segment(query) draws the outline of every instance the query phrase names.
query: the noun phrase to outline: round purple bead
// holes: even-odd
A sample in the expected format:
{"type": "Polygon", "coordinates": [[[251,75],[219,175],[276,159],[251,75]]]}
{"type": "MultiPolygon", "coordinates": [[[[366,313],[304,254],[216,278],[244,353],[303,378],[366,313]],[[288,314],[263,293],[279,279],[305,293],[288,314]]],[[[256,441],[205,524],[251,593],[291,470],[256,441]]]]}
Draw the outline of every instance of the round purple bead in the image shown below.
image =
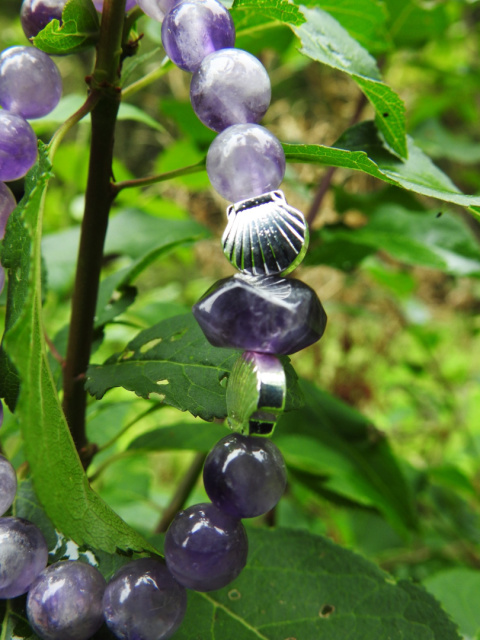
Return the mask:
{"type": "Polygon", "coordinates": [[[217,136],[210,147],[207,156],[207,172],[211,183],[218,193],[232,202],[237,202],[278,189],[284,177],[286,164],[284,151],[281,144],[275,136],[264,127],[254,124],[241,124],[230,126],[217,136]]]}
{"type": "MultiPolygon", "coordinates": [[[[126,12],[131,10],[133,7],[137,5],[137,0],[126,0],[126,4],[125,9],[126,12]]],[[[93,3],[97,11],[101,13],[103,10],[103,0],[93,0],[93,3]]]]}
{"type": "Polygon", "coordinates": [[[162,22],[166,15],[178,4],[183,0],[138,0],[138,5],[146,15],[160,22],[162,22]]]}
{"type": "Polygon", "coordinates": [[[38,118],[46,115],[52,111],[59,102],[62,91],[62,82],[60,74],[55,64],[47,54],[40,50],[33,47],[23,46],[15,46],[5,49],[0,55],[0,105],[6,110],[26,118],[38,118]]]}
{"type": "Polygon", "coordinates": [[[88,640],[103,624],[102,600],[106,585],[104,578],[96,568],[85,563],[73,561],[64,561],[53,564],[40,573],[30,588],[27,601],[27,613],[29,621],[35,632],[43,640],[88,640]]]}
{"type": "Polygon", "coordinates": [[[241,521],[221,511],[211,504],[201,503],[190,507],[178,513],[168,529],[165,540],[165,558],[168,568],[179,583],[190,589],[201,591],[209,591],[224,587],[237,577],[246,564],[248,549],[248,542],[245,530],[241,521]]]}
{"type": "Polygon", "coordinates": [[[0,599],[14,598],[27,592],[34,580],[45,567],[48,559],[48,551],[46,542],[39,528],[25,519],[13,517],[0,518],[0,599]]]}
{"type": "Polygon", "coordinates": [[[63,9],[67,0],[24,0],[21,7],[20,16],[22,27],[25,34],[28,39],[35,37],[40,31],[44,29],[46,25],[54,19],[61,20],[63,9]]]}
{"type": "Polygon", "coordinates": [[[10,215],[16,206],[16,200],[11,191],[4,183],[0,182],[0,239],[4,237],[7,222],[10,215]]]}
{"type": "MultiPolygon", "coordinates": [[[[5,457],[0,455],[0,516],[4,514],[10,507],[13,503],[17,488],[17,479],[15,470],[9,461],[5,457]]],[[[1,418],[3,422],[3,405],[0,406],[1,412],[1,418]]]]}
{"type": "Polygon", "coordinates": [[[266,438],[236,434],[231,434],[220,440],[210,452],[206,459],[203,474],[205,490],[216,507],[237,518],[249,518],[261,515],[273,508],[283,495],[287,481],[285,464],[281,453],[274,443],[266,438]]]}
{"type": "Polygon", "coordinates": [[[20,116],[4,111],[0,111],[0,181],[12,181],[24,176],[35,163],[37,156],[37,140],[34,131],[26,120],[20,116]]]}
{"type": "Polygon", "coordinates": [[[165,640],[171,637],[179,627],[185,614],[187,602],[185,589],[177,583],[162,561],[152,558],[143,558],[129,563],[122,567],[114,576],[107,586],[103,601],[104,615],[107,624],[116,637],[122,640],[165,640]]]}
{"type": "Polygon", "coordinates": [[[271,85],[267,71],[257,58],[245,51],[229,48],[217,51],[207,56],[203,61],[193,76],[190,88],[190,95],[193,108],[200,120],[208,127],[219,132],[234,124],[253,123],[259,122],[267,110],[271,99],[271,85]]]}
{"type": "Polygon", "coordinates": [[[235,31],[233,21],[227,9],[218,0],[184,0],[170,11],[163,20],[162,29],[162,42],[168,56],[174,64],[183,69],[192,72],[196,71],[203,59],[209,54],[224,48],[233,47],[235,40],[235,31]]]}

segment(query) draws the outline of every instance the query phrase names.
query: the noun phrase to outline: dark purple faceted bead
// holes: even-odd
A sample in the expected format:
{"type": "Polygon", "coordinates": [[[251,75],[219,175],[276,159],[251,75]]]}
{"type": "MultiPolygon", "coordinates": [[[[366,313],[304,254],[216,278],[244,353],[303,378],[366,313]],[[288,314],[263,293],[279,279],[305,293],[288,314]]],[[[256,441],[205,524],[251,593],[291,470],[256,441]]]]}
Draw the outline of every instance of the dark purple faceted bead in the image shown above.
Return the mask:
{"type": "Polygon", "coordinates": [[[96,568],[85,563],[74,561],[62,561],[47,567],[36,579],[29,590],[27,602],[27,613],[29,621],[35,632],[43,640],[88,640],[103,625],[103,615],[102,600],[106,585],[104,578],[96,568]]]}
{"type": "Polygon", "coordinates": [[[292,278],[287,279],[275,276],[263,277],[253,277],[242,274],[237,274],[231,278],[223,279],[214,284],[193,307],[193,313],[209,342],[216,347],[237,348],[244,350],[275,354],[291,354],[307,347],[320,339],[325,330],[327,318],[324,310],[315,292],[307,284],[292,278]]]}
{"type": "Polygon", "coordinates": [[[217,51],[207,56],[193,75],[190,90],[190,95],[193,108],[200,120],[208,127],[219,132],[234,124],[258,123],[266,112],[270,103],[271,95],[270,79],[266,70],[259,60],[247,52],[242,50],[229,48],[217,51]]]}
{"type": "Polygon", "coordinates": [[[268,129],[256,124],[239,124],[230,126],[217,136],[210,146],[207,156],[207,172],[212,185],[219,194],[232,202],[237,202],[276,190],[280,185],[284,177],[286,165],[285,156],[281,143],[268,129]]]}
{"type": "MultiPolygon", "coordinates": [[[[13,503],[17,488],[17,479],[15,470],[12,465],[4,456],[0,455],[0,516],[2,516],[10,507],[13,503]]],[[[3,420],[3,406],[0,400],[0,427],[3,420]]]]}
{"type": "Polygon", "coordinates": [[[27,121],[22,117],[0,109],[0,181],[12,181],[24,176],[35,163],[37,156],[37,139],[33,130],[27,121]]]}
{"type": "Polygon", "coordinates": [[[0,518],[0,599],[6,599],[13,598],[26,593],[35,579],[46,566],[48,558],[48,550],[46,542],[39,528],[25,519],[13,517],[0,518]]]}
{"type": "Polygon", "coordinates": [[[20,16],[22,27],[25,34],[28,39],[35,37],[46,25],[54,19],[61,20],[63,9],[67,0],[24,0],[21,7],[20,16]]]}
{"type": "Polygon", "coordinates": [[[6,226],[10,215],[16,206],[16,200],[11,191],[4,183],[0,182],[0,239],[4,237],[6,226]]]}
{"type": "Polygon", "coordinates": [[[196,71],[203,59],[209,54],[217,50],[234,46],[235,38],[235,31],[233,21],[227,9],[218,0],[184,0],[170,11],[165,17],[162,24],[162,42],[168,56],[174,64],[183,69],[192,72],[196,71]]]}
{"type": "Polygon", "coordinates": [[[178,582],[188,588],[199,591],[209,591],[224,587],[237,577],[246,564],[248,549],[248,542],[245,530],[241,521],[221,511],[209,503],[202,503],[190,507],[178,513],[168,529],[165,540],[165,560],[170,571],[178,582]]]}
{"type": "Polygon", "coordinates": [[[107,624],[116,637],[122,640],[165,640],[173,635],[180,626],[185,614],[187,602],[185,589],[177,583],[162,561],[152,558],[144,558],[130,562],[116,573],[107,586],[103,601],[104,615],[107,624]]]}
{"type": "Polygon", "coordinates": [[[210,452],[206,459],[203,474],[205,489],[209,497],[218,508],[237,518],[250,518],[264,514],[275,506],[283,494],[287,481],[285,464],[281,453],[272,441],[258,436],[246,436],[234,433],[220,440],[210,452]]]}

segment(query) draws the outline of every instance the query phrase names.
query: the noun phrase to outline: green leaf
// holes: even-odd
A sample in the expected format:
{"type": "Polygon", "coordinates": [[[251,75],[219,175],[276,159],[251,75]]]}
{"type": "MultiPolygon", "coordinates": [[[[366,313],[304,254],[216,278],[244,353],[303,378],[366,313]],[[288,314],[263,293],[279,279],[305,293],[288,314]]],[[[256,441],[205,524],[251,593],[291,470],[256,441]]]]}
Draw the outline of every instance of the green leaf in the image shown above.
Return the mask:
{"type": "Polygon", "coordinates": [[[388,30],[391,37],[397,47],[418,47],[430,40],[445,36],[450,22],[448,14],[448,3],[435,3],[419,2],[419,0],[384,0],[386,9],[389,15],[388,30]]]}
{"type": "Polygon", "coordinates": [[[480,632],[480,610],[478,606],[480,599],[480,571],[468,568],[453,568],[431,575],[423,581],[424,587],[439,600],[458,626],[461,633],[470,638],[475,638],[480,632]]]}
{"type": "Polygon", "coordinates": [[[424,195],[467,207],[480,206],[480,197],[462,194],[446,175],[408,138],[408,160],[403,161],[386,150],[373,122],[367,121],[348,129],[331,148],[321,145],[305,145],[283,144],[287,160],[294,162],[313,163],[348,168],[361,171],[394,185],[424,195]]]}
{"type": "Polygon", "coordinates": [[[1,631],[0,640],[41,640],[32,630],[27,618],[24,601],[21,597],[11,600],[0,600],[0,629],[1,631]]]}
{"type": "Polygon", "coordinates": [[[21,308],[17,308],[15,321],[10,324],[4,338],[4,346],[18,371],[21,382],[20,391],[15,414],[21,429],[26,455],[33,478],[35,491],[47,515],[57,529],[80,545],[87,544],[92,547],[112,553],[118,548],[125,551],[146,549],[153,550],[146,541],[123,522],[90,488],[63,414],[47,360],[42,323],[41,294],[41,268],[40,241],[44,196],[50,172],[50,162],[42,146],[39,161],[27,180],[28,187],[23,207],[17,209],[15,216],[16,235],[10,234],[9,245],[9,269],[15,269],[15,255],[19,263],[19,277],[9,278],[9,294],[12,300],[23,302],[21,308]]]}
{"type": "Polygon", "coordinates": [[[381,80],[379,71],[375,61],[366,50],[361,47],[335,19],[326,12],[318,8],[312,9],[302,8],[303,13],[307,22],[294,29],[302,44],[301,52],[309,57],[349,74],[366,95],[376,112],[376,123],[389,147],[402,158],[407,157],[408,153],[405,130],[405,107],[398,95],[381,80]]]}
{"type": "Polygon", "coordinates": [[[276,429],[275,441],[282,450],[288,465],[294,469],[311,475],[316,486],[319,480],[321,489],[366,506],[375,508],[382,512],[396,529],[402,533],[417,526],[417,517],[410,489],[384,435],[374,428],[369,420],[338,400],[307,382],[301,381],[300,386],[304,394],[306,405],[294,413],[285,415],[280,419],[276,429]]]}
{"type": "Polygon", "coordinates": [[[235,23],[237,33],[251,30],[259,25],[269,21],[278,22],[294,26],[301,26],[306,20],[302,12],[301,8],[292,3],[287,0],[235,0],[231,9],[231,13],[235,23]]]}
{"type": "Polygon", "coordinates": [[[79,52],[96,44],[99,34],[99,22],[97,12],[91,0],[69,0],[62,11],[62,23],[56,19],[52,20],[38,35],[33,38],[34,45],[49,54],[63,54],[79,52]]]}
{"type": "Polygon", "coordinates": [[[393,578],[362,557],[338,546],[327,539],[299,531],[279,530],[257,530],[249,527],[249,557],[247,565],[237,580],[223,590],[207,593],[191,592],[186,616],[175,636],[176,640],[203,640],[207,638],[248,640],[461,640],[454,626],[437,601],[422,588],[406,581],[395,582],[393,578]]]}
{"type": "Polygon", "coordinates": [[[200,422],[196,424],[188,423],[175,424],[174,426],[161,428],[148,432],[139,436],[132,441],[126,449],[130,450],[164,451],[169,450],[188,450],[208,452],[220,439],[231,433],[224,425],[200,422]]]}

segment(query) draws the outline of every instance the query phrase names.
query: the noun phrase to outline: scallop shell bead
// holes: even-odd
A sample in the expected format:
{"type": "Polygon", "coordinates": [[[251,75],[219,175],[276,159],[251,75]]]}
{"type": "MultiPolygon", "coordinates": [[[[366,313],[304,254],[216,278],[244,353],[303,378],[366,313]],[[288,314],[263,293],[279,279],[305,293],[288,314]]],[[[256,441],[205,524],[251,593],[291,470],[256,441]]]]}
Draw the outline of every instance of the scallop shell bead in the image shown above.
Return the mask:
{"type": "Polygon", "coordinates": [[[308,226],[302,213],[288,205],[282,191],[274,191],[230,206],[227,210],[228,223],[222,238],[223,249],[226,257],[236,268],[251,275],[273,275],[289,273],[302,261],[307,250],[309,237],[308,226]]]}

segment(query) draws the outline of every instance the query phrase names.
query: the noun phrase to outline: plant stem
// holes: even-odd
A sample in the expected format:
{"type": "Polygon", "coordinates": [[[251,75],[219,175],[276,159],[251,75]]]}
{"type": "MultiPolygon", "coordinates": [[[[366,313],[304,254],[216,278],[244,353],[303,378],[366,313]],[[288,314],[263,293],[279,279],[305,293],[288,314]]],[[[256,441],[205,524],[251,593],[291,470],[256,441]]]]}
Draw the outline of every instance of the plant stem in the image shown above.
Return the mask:
{"type": "Polygon", "coordinates": [[[205,459],[207,454],[203,452],[197,452],[191,465],[187,472],[181,480],[170,502],[164,511],[160,521],[155,530],[156,533],[162,533],[166,531],[178,511],[182,509],[197,481],[202,471],[205,459]]]}
{"type": "Polygon", "coordinates": [[[127,99],[140,90],[148,86],[156,80],[160,78],[168,72],[174,66],[168,57],[165,57],[159,67],[156,68],[138,80],[125,87],[122,92],[122,98],[127,99]]]}
{"type": "Polygon", "coordinates": [[[52,137],[48,145],[49,156],[51,161],[53,161],[54,156],[58,147],[67,133],[80,121],[93,110],[99,98],[99,93],[92,91],[88,96],[84,104],[60,126],[52,137]]]}
{"type": "Polygon", "coordinates": [[[98,93],[98,99],[91,113],[91,140],[89,168],[85,203],[72,304],[71,321],[63,380],[64,397],[63,404],[65,415],[77,449],[82,454],[84,464],[88,464],[87,440],[85,429],[86,397],[84,381],[90,357],[97,297],[102,262],[104,241],[106,234],[110,209],[114,197],[110,186],[115,126],[121,96],[119,86],[120,65],[125,7],[125,0],[105,0],[96,62],[93,74],[90,80],[92,91],[98,93]]]}
{"type": "Polygon", "coordinates": [[[112,189],[115,196],[122,190],[126,188],[142,187],[168,180],[185,175],[199,172],[205,169],[206,160],[204,159],[198,163],[165,173],[138,179],[133,179],[115,183],[112,185],[112,189]]]}

